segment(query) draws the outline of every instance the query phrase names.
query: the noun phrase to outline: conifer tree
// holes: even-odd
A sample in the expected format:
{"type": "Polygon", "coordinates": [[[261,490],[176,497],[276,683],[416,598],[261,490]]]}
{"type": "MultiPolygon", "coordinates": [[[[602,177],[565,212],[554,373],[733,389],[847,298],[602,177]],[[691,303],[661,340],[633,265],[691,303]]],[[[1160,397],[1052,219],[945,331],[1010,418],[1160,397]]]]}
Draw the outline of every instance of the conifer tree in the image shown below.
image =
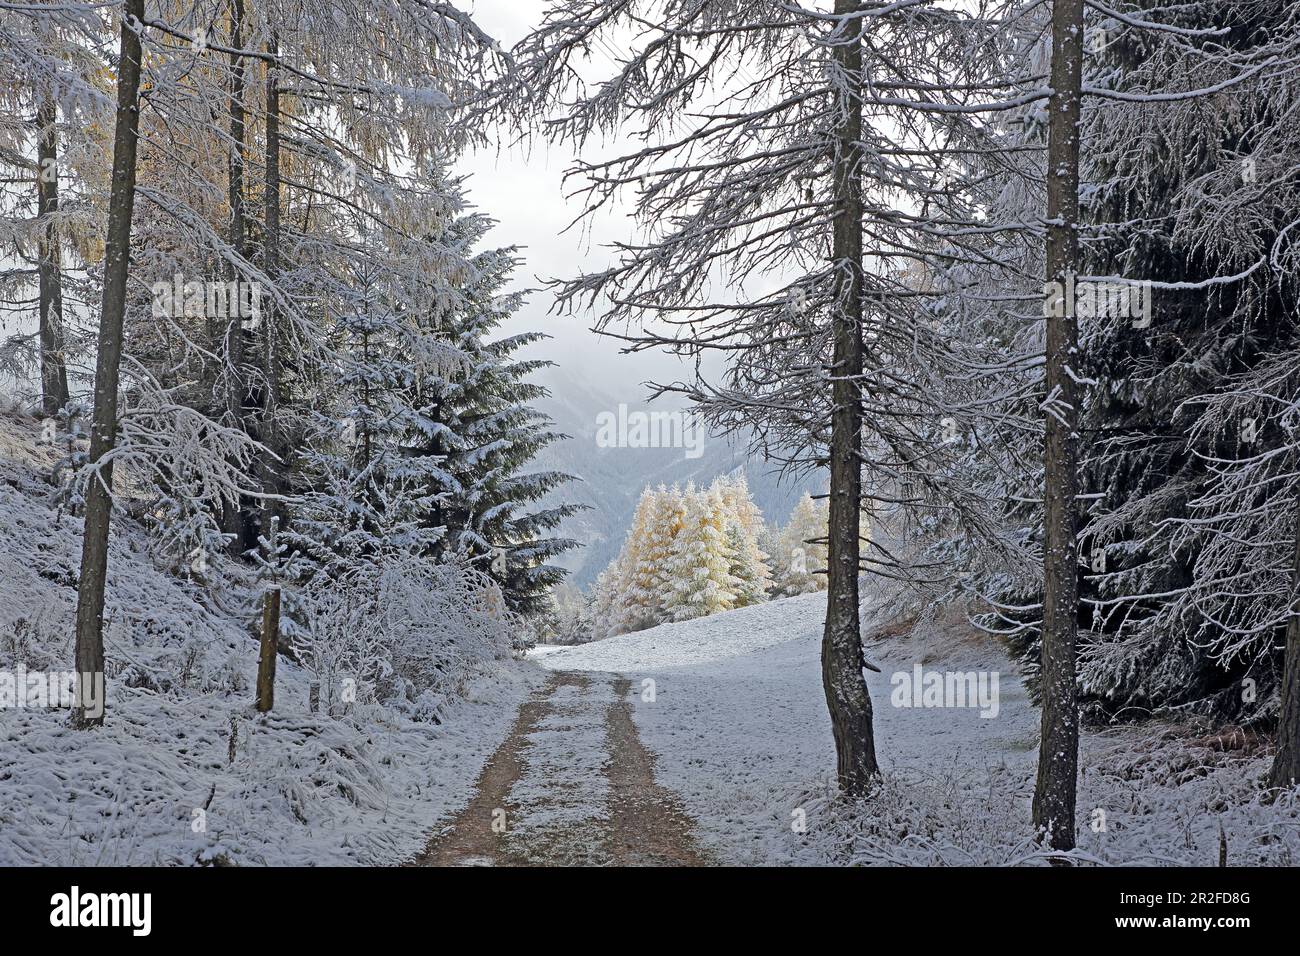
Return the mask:
{"type": "Polygon", "coordinates": [[[609,593],[608,606],[603,616],[610,634],[626,633],[635,629],[642,612],[632,601],[635,575],[654,504],[650,490],[646,488],[639,499],[621,550],[605,573],[607,589],[609,593]]]}
{"type": "MultiPolygon", "coordinates": [[[[1041,667],[1043,692],[1038,775],[1033,804],[1033,823],[1055,850],[1074,848],[1078,750],[1077,651],[1078,582],[1077,514],[1078,462],[1078,376],[1070,365],[1080,362],[1075,302],[1065,302],[1063,293],[1048,301],[1045,339],[1046,435],[1044,449],[1044,594],[1041,667]]],[[[1079,184],[1084,8],[1083,0],[1054,0],[1052,14],[1051,94],[1047,165],[1046,282],[1061,290],[1079,270],[1079,184]]]]}
{"type": "MultiPolygon", "coordinates": [[[[1269,78],[1238,84],[1232,110],[1208,109],[1203,99],[1140,102],[1093,117],[1089,127],[1095,193],[1088,213],[1096,222],[1137,222],[1143,227],[1111,231],[1087,248],[1087,272],[1151,281],[1150,317],[1095,316],[1084,326],[1089,377],[1098,383],[1086,392],[1084,433],[1093,440],[1084,475],[1092,507],[1083,535],[1085,624],[1082,634],[1081,680],[1088,709],[1099,716],[1175,708],[1242,722],[1260,719],[1280,675],[1274,649],[1284,641],[1286,599],[1256,601],[1257,588],[1267,577],[1281,595],[1289,588],[1291,535],[1281,526],[1250,517],[1256,504],[1270,502],[1258,515],[1291,508],[1268,473],[1285,474],[1293,466],[1279,453],[1290,441],[1276,421],[1285,402],[1259,401],[1280,383],[1270,355],[1293,348],[1300,294],[1295,271],[1277,257],[1298,203],[1295,181],[1279,174],[1298,155],[1287,82],[1269,78]],[[1232,459],[1264,466],[1236,482],[1222,465],[1232,459]],[[1238,282],[1220,285],[1213,276],[1240,274],[1238,282]],[[1254,681],[1255,694],[1240,693],[1245,679],[1254,681]],[[1269,267],[1249,272],[1261,259],[1269,267]],[[1244,596],[1239,581],[1252,581],[1244,596]]],[[[1214,40],[1183,42],[1153,31],[1125,30],[1098,55],[1108,86],[1126,93],[1151,90],[1165,95],[1218,83],[1241,69],[1235,59],[1213,60],[1220,49],[1244,62],[1294,32],[1294,9],[1239,0],[1215,0],[1147,14],[1185,30],[1215,31],[1214,40]]]]}
{"type": "Polygon", "coordinates": [[[738,521],[728,520],[725,525],[727,546],[732,555],[729,572],[737,582],[734,603],[734,607],[744,607],[765,601],[770,583],[770,574],[766,562],[766,558],[753,534],[746,531],[738,521]]]}
{"type": "Polygon", "coordinates": [[[591,639],[596,640],[615,635],[619,595],[617,584],[620,558],[616,557],[609,567],[598,575],[592,588],[590,617],[591,621],[591,639]]]}
{"type": "Polygon", "coordinates": [[[647,487],[640,497],[628,535],[629,548],[620,597],[620,632],[630,632],[650,627],[659,622],[659,601],[656,593],[657,579],[671,542],[671,535],[664,536],[663,520],[663,494],[647,487]]]}
{"type": "Polygon", "coordinates": [[[778,553],[774,558],[773,588],[777,596],[791,596],[825,589],[827,560],[827,509],[825,504],[814,501],[810,494],[805,492],[792,510],[789,521],[780,534],[778,553]]]}
{"type": "Polygon", "coordinates": [[[767,562],[767,556],[760,547],[759,538],[764,529],[761,512],[752,500],[743,472],[736,476],[718,480],[715,484],[719,491],[726,515],[727,543],[733,554],[730,572],[740,583],[736,594],[735,607],[741,607],[765,601],[771,582],[771,574],[767,562]]]}
{"type": "Polygon", "coordinates": [[[671,572],[669,566],[673,545],[685,522],[687,501],[679,486],[675,485],[670,489],[659,488],[660,495],[658,517],[661,526],[655,531],[654,549],[658,557],[657,565],[651,578],[656,607],[662,616],[663,601],[671,586],[671,572]]]}
{"type": "Polygon", "coordinates": [[[419,447],[423,423],[419,408],[412,404],[417,383],[435,380],[460,357],[441,335],[410,310],[397,306],[381,263],[388,252],[380,242],[367,242],[370,255],[353,265],[334,332],[338,369],[321,392],[331,398],[315,418],[315,439],[303,449],[303,478],[307,482],[288,537],[313,561],[316,570],[335,580],[355,575],[362,566],[381,564],[389,554],[428,555],[446,531],[430,524],[431,487],[447,477],[440,458],[419,447]]]}
{"type": "Polygon", "coordinates": [[[436,305],[429,319],[456,349],[457,359],[436,378],[415,383],[422,453],[441,457],[444,470],[432,482],[433,503],[428,520],[430,527],[447,529],[434,553],[464,555],[500,584],[509,609],[528,614],[544,610],[547,590],[563,579],[566,571],[547,562],[578,544],[572,540],[550,536],[563,519],[581,508],[573,504],[547,506],[540,503],[553,490],[574,478],[558,471],[528,471],[528,463],[542,449],[565,436],[550,430],[550,420],[528,404],[548,394],[544,386],[527,381],[529,375],[551,363],[516,358],[516,351],[546,336],[541,333],[524,333],[493,339],[492,335],[521,302],[518,294],[500,294],[515,261],[512,249],[472,252],[491,224],[486,217],[468,214],[450,223],[446,242],[463,252],[470,266],[455,301],[436,305]]]}
{"type": "Polygon", "coordinates": [[[630,631],[651,627],[663,621],[662,605],[670,575],[668,565],[674,541],[684,518],[684,509],[681,497],[676,490],[669,491],[661,488],[643,492],[644,514],[639,506],[640,522],[633,525],[638,543],[635,559],[624,596],[625,628],[630,631]]]}
{"type": "Polygon", "coordinates": [[[670,589],[663,602],[663,612],[669,621],[679,621],[702,617],[733,608],[740,581],[730,573],[733,556],[726,537],[726,516],[720,492],[716,489],[687,494],[682,528],[674,539],[668,562],[670,589]]]}

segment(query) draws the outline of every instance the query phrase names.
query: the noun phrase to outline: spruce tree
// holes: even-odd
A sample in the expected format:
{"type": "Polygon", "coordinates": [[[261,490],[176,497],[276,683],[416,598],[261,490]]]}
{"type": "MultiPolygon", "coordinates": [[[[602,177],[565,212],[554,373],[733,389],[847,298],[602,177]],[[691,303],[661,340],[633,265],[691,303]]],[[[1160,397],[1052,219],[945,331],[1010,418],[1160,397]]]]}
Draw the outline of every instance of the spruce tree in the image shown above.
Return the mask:
{"type": "MultiPolygon", "coordinates": [[[[1132,224],[1103,230],[1086,248],[1084,272],[1152,281],[1150,319],[1095,315],[1083,321],[1084,352],[1090,358],[1083,425],[1091,450],[1085,462],[1085,493],[1093,503],[1083,535],[1083,598],[1081,680],[1087,708],[1098,718],[1177,709],[1222,719],[1251,720],[1259,717],[1278,676],[1274,648],[1283,642],[1284,622],[1268,628],[1263,619],[1281,608],[1256,603],[1238,583],[1251,578],[1245,503],[1212,500],[1223,481],[1216,462],[1274,454],[1289,438],[1267,415],[1220,413],[1222,399],[1276,350],[1292,348],[1298,304],[1295,279],[1264,268],[1236,282],[1201,285],[1212,277],[1240,273],[1274,247],[1293,217],[1293,191],[1275,180],[1290,148],[1287,93],[1269,83],[1239,84],[1233,110],[1212,109],[1203,99],[1134,103],[1098,112],[1088,126],[1093,222],[1132,224]],[[1228,512],[1241,516],[1215,540],[1213,523],[1228,512]],[[1248,677],[1257,692],[1240,692],[1248,677]]],[[[1166,93],[1208,86],[1240,69],[1229,61],[1206,61],[1210,51],[1222,49],[1240,58],[1294,27],[1284,5],[1234,0],[1192,3],[1172,12],[1148,0],[1149,17],[1189,30],[1217,31],[1213,40],[1180,41],[1154,31],[1124,30],[1098,55],[1108,84],[1123,91],[1166,93]]],[[[1278,567],[1289,567],[1288,537],[1274,537],[1278,567]]]]}
{"type": "Polygon", "coordinates": [[[417,447],[423,421],[419,409],[412,404],[416,383],[432,381],[442,374],[456,356],[439,332],[396,304],[380,264],[385,250],[374,241],[368,244],[372,257],[357,263],[351,271],[333,333],[339,366],[322,391],[331,398],[315,415],[314,439],[303,449],[303,477],[306,487],[287,535],[317,572],[337,581],[363,573],[395,554],[428,555],[446,531],[428,520],[433,503],[429,488],[446,477],[441,458],[417,447]]]}
{"type": "Polygon", "coordinates": [[[551,534],[563,520],[582,506],[570,504],[549,506],[541,499],[574,477],[557,471],[529,471],[527,465],[541,450],[564,436],[551,430],[549,419],[529,405],[548,394],[544,386],[527,381],[529,375],[552,363],[516,358],[517,351],[545,336],[540,332],[491,337],[520,303],[520,295],[500,293],[515,263],[512,249],[472,252],[491,223],[484,216],[468,215],[451,222],[444,240],[461,249],[469,262],[468,276],[447,302],[436,305],[427,318],[455,348],[455,356],[439,376],[415,383],[421,440],[411,450],[442,459],[442,473],[431,482],[433,501],[426,524],[447,530],[434,549],[437,555],[463,554],[498,583],[511,610],[529,614],[544,610],[546,592],[567,573],[549,561],[578,544],[551,534]]]}

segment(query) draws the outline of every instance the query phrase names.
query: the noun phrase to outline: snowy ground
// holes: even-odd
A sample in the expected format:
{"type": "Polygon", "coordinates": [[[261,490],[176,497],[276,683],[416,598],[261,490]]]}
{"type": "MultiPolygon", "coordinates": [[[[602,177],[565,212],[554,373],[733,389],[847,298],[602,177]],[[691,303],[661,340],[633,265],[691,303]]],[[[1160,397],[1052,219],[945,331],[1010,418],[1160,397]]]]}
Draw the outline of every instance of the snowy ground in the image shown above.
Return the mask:
{"type": "MultiPolygon", "coordinates": [[[[467,801],[479,771],[510,727],[520,700],[542,681],[537,669],[525,663],[495,662],[467,684],[464,698],[448,707],[441,724],[417,723],[376,707],[336,719],[308,713],[308,674],[283,657],[278,667],[274,714],[259,719],[251,706],[258,651],[247,626],[257,618],[234,583],[222,584],[222,562],[216,561],[204,586],[170,572],[149,552],[146,536],[128,520],[115,518],[108,586],[106,650],[110,677],[106,726],[88,733],[69,729],[66,709],[0,709],[0,865],[185,864],[203,863],[333,865],[399,862],[417,855],[437,823],[467,801]]],[[[54,454],[36,445],[36,427],[30,419],[0,418],[0,671],[70,669],[81,522],[54,511],[46,473],[54,454]]]]}
{"type": "Polygon", "coordinates": [[[691,836],[692,823],[674,796],[653,780],[652,759],[639,741],[628,702],[629,686],[625,679],[607,674],[552,672],[545,684],[521,707],[518,721],[482,773],[475,796],[451,823],[441,828],[420,864],[440,866],[518,866],[591,865],[638,866],[700,865],[706,862],[691,836]]]}
{"type": "MultiPolygon", "coordinates": [[[[697,839],[715,859],[738,864],[1007,864],[1040,860],[1028,832],[1039,717],[1001,648],[957,618],[893,629],[866,620],[870,656],[883,673],[867,675],[875,710],[877,748],[886,780],[873,802],[854,814],[831,801],[834,750],[822,693],[819,654],[824,595],[808,595],[575,647],[547,648],[535,658],[550,670],[615,671],[631,678],[636,725],[647,748],[656,755],[656,777],[698,822],[697,839]],[[925,671],[998,673],[998,715],[982,718],[979,708],[893,706],[894,673],[912,674],[918,662],[925,671]]],[[[1230,865],[1291,865],[1300,862],[1300,807],[1294,797],[1270,808],[1256,799],[1269,757],[1230,735],[1197,738],[1188,729],[1149,723],[1086,736],[1083,747],[1078,856],[1084,860],[1121,864],[1218,864],[1222,826],[1230,865]]]]}
{"type": "MultiPolygon", "coordinates": [[[[506,849],[553,861],[680,862],[697,858],[730,863],[1001,864],[1039,860],[1027,833],[1039,718],[998,645],[974,633],[960,617],[891,627],[885,614],[866,620],[870,655],[884,673],[869,675],[884,783],[870,804],[853,813],[832,799],[833,748],[822,696],[819,657],[823,596],[795,598],[578,647],[537,649],[541,668],[602,674],[588,683],[547,685],[544,670],[528,663],[484,666],[438,723],[418,723],[376,707],[335,719],[308,713],[307,673],[286,659],[278,664],[276,712],[259,719],[250,708],[257,653],[246,583],[218,560],[202,584],[166,567],[137,526],[119,519],[111,546],[106,638],[110,685],[107,726],[91,732],[71,731],[64,709],[0,709],[0,864],[369,864],[407,861],[484,795],[474,782],[490,758],[518,764],[471,822],[486,827],[499,807],[512,808],[506,849]],[[893,707],[895,672],[910,676],[918,663],[925,672],[998,673],[997,716],[983,717],[977,707],[893,707]],[[507,746],[520,702],[532,696],[543,704],[512,750],[507,746]],[[555,846],[559,834],[582,833],[581,846],[555,846]],[[694,820],[693,839],[682,832],[677,805],[694,820]],[[636,733],[620,709],[619,696],[633,707],[636,733]],[[641,743],[656,756],[653,780],[641,743]]],[[[1235,866],[1300,863],[1300,809],[1294,796],[1267,807],[1257,800],[1269,755],[1247,736],[1148,723],[1087,735],[1083,746],[1078,857],[1108,863],[1214,864],[1224,849],[1235,866]]],[[[34,421],[0,416],[0,671],[68,669],[71,659],[80,522],[57,512],[45,476],[55,455],[38,446],[34,421]]],[[[869,608],[893,606],[878,594],[869,608]]]]}

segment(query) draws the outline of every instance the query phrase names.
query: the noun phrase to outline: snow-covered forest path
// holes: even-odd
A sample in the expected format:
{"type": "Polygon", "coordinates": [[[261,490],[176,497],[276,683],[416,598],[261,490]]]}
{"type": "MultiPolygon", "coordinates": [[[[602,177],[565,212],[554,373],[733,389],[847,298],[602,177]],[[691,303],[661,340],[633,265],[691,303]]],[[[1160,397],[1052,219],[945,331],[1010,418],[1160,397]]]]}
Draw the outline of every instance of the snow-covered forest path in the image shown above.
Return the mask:
{"type": "Polygon", "coordinates": [[[533,698],[523,704],[512,730],[484,768],[469,804],[430,844],[419,865],[700,865],[704,863],[691,835],[692,823],[671,795],[654,781],[652,760],[637,735],[628,701],[630,680],[617,675],[554,672],[533,698]]]}
{"type": "MultiPolygon", "coordinates": [[[[825,595],[816,592],[574,646],[534,648],[529,657],[549,673],[483,770],[472,800],[433,840],[420,863],[439,865],[651,864],[792,865],[1016,865],[1044,863],[1030,824],[1040,717],[1003,646],[954,613],[931,619],[898,619],[889,593],[871,590],[862,616],[867,653],[882,671],[867,674],[883,778],[864,814],[836,800],[834,744],[821,681],[820,648],[825,595]],[[984,690],[962,702],[901,697],[920,674],[971,675],[984,690]]],[[[1265,751],[1231,747],[1181,725],[1155,721],[1084,731],[1078,801],[1078,856],[1084,864],[1217,865],[1226,838],[1230,860],[1252,865],[1293,865],[1300,848],[1295,809],[1266,807],[1257,798],[1270,761],[1265,751]]]]}
{"type": "MultiPolygon", "coordinates": [[[[550,700],[568,706],[584,699],[604,714],[614,694],[654,761],[653,805],[683,807],[698,854],[720,865],[1017,865],[1043,862],[1030,827],[1040,716],[1002,643],[974,629],[959,610],[930,619],[899,616],[895,592],[875,581],[864,593],[863,628],[866,652],[882,671],[864,673],[873,701],[877,751],[884,776],[865,813],[858,813],[836,800],[834,740],[823,692],[820,653],[826,598],[822,592],[781,599],[574,646],[535,648],[529,657],[552,672],[550,700]],[[987,701],[903,699],[898,689],[913,686],[917,673],[971,676],[989,692],[987,701]]],[[[1263,751],[1228,748],[1184,726],[1155,721],[1084,731],[1078,801],[1079,856],[1085,863],[1218,865],[1222,824],[1233,863],[1294,865],[1300,845],[1294,810],[1275,811],[1256,799],[1270,761],[1263,751]]],[[[583,772],[566,769],[558,740],[544,742],[557,784],[583,772]]],[[[592,713],[594,746],[608,733],[592,713]]],[[[610,777],[635,764],[614,756],[610,777]]],[[[607,785],[597,768],[589,774],[593,783],[607,785]]],[[[648,828],[627,825],[630,840],[648,828]]],[[[617,835],[625,823],[603,832],[617,835]]]]}

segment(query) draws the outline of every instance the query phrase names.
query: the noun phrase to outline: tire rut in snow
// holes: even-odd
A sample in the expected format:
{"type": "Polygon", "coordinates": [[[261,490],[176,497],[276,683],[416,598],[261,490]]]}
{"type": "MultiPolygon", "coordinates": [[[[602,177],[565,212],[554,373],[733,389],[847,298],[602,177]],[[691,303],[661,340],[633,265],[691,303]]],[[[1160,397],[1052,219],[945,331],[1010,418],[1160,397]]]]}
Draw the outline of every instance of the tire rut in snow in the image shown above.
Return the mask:
{"type": "Polygon", "coordinates": [[[628,698],[631,682],[624,677],[615,681],[615,699],[608,711],[608,750],[611,756],[608,772],[611,788],[612,825],[610,829],[610,850],[614,863],[621,865],[658,866],[698,866],[706,864],[691,835],[692,822],[671,794],[654,781],[653,759],[643,746],[636,731],[628,698]]]}
{"type": "Polygon", "coordinates": [[[510,732],[485,765],[469,803],[415,862],[422,866],[489,865],[532,865],[532,861],[507,843],[511,823],[519,815],[520,807],[511,805],[508,798],[523,769],[523,752],[527,748],[529,735],[535,732],[543,718],[551,713],[550,697],[558,689],[567,685],[581,685],[577,675],[556,672],[535,696],[521,705],[519,714],[510,732]]]}
{"type": "Polygon", "coordinates": [[[571,672],[556,672],[522,708],[508,736],[485,766],[469,804],[429,846],[416,865],[698,865],[703,862],[690,835],[691,822],[669,794],[654,782],[652,760],[637,736],[628,700],[629,680],[571,672]]]}

